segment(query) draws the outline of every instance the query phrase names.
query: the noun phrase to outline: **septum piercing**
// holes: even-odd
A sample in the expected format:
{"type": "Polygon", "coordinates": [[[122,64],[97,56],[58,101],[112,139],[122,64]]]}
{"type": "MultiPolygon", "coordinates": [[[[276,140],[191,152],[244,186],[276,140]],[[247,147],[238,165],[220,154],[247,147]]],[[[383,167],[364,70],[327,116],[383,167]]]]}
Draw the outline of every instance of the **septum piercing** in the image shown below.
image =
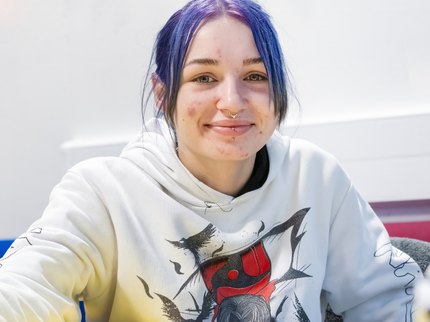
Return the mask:
{"type": "Polygon", "coordinates": [[[233,114],[232,114],[230,110],[229,113],[229,114],[234,120],[238,114],[239,113],[233,114]]]}

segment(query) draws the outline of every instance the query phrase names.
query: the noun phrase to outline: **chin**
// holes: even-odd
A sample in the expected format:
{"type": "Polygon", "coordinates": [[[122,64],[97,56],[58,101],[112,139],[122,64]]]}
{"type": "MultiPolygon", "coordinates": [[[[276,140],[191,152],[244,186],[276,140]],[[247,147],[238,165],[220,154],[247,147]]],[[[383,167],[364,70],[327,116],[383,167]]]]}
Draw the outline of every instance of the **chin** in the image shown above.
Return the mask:
{"type": "Polygon", "coordinates": [[[213,159],[227,161],[240,161],[245,160],[256,154],[260,149],[254,149],[247,147],[242,146],[240,143],[233,142],[226,144],[221,144],[214,147],[212,155],[213,155],[213,159]]]}

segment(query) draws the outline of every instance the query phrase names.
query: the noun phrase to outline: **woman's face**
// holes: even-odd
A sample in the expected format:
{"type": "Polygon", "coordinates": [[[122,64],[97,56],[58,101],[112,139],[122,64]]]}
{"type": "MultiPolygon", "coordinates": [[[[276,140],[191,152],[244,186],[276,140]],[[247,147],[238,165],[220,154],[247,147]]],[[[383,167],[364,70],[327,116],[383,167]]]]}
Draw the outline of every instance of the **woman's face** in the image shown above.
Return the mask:
{"type": "Polygon", "coordinates": [[[249,27],[235,19],[228,17],[222,17],[210,21],[201,26],[195,35],[188,51],[184,64],[176,108],[175,121],[178,143],[178,153],[182,161],[186,158],[192,158],[201,162],[214,161],[238,161],[253,157],[264,146],[275,130],[277,123],[274,113],[273,103],[269,99],[269,85],[266,70],[256,47],[252,33],[249,27]]]}

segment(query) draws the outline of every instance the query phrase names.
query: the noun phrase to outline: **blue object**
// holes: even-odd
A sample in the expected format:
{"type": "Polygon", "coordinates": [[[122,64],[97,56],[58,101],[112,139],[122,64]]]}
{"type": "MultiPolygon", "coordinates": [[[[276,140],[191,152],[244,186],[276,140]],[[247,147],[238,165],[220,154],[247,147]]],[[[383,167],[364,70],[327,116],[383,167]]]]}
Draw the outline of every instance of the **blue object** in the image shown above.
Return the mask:
{"type": "Polygon", "coordinates": [[[82,319],[81,322],[85,322],[86,320],[85,315],[86,315],[84,306],[84,302],[82,301],[79,302],[79,303],[82,315],[82,319]]]}
{"type": "MultiPolygon", "coordinates": [[[[0,240],[0,258],[3,257],[3,256],[13,242],[15,240],[0,240]]],[[[85,322],[86,320],[85,315],[86,315],[83,301],[80,301],[79,304],[81,311],[82,315],[82,319],[81,322],[85,322]]]]}
{"type": "Polygon", "coordinates": [[[0,258],[3,257],[3,256],[13,242],[15,240],[0,240],[0,258]]]}

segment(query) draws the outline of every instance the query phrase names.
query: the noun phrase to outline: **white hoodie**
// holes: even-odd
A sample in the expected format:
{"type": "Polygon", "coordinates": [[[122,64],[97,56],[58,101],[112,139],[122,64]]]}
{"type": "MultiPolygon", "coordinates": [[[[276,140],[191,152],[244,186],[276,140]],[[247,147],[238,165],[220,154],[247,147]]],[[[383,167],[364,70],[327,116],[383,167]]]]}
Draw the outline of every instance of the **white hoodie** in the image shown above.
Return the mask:
{"type": "Polygon", "coordinates": [[[407,255],[392,247],[383,225],[359,194],[335,159],[310,143],[274,134],[267,144],[270,166],[268,178],[262,187],[235,198],[215,191],[193,177],[178,159],[170,133],[164,122],[153,120],[146,125],[144,134],[139,136],[126,147],[120,157],[90,159],[72,168],[52,192],[50,202],[41,219],[34,223],[27,232],[18,238],[0,262],[0,321],[80,321],[79,298],[85,301],[87,321],[227,321],[231,314],[249,321],[322,321],[328,302],[335,313],[344,315],[345,321],[411,321],[411,283],[421,273],[417,264],[407,255]],[[247,314],[254,314],[254,319],[246,318],[247,314]]]}

